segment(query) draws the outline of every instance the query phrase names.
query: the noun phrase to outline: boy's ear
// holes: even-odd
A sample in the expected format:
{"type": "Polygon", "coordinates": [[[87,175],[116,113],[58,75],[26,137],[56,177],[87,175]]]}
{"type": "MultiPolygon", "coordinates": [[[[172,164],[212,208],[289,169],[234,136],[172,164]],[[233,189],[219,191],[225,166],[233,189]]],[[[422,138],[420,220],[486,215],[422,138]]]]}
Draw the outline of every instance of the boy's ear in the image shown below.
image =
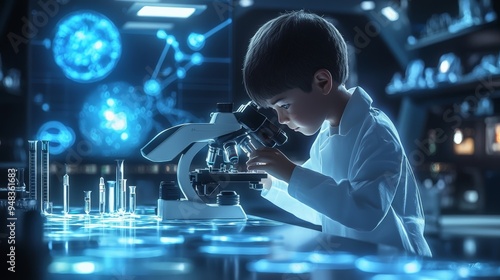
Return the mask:
{"type": "Polygon", "coordinates": [[[324,69],[319,69],[319,70],[315,72],[313,79],[313,88],[315,87],[320,90],[322,94],[327,95],[329,94],[332,89],[333,85],[332,75],[331,74],[328,70],[324,69]]]}

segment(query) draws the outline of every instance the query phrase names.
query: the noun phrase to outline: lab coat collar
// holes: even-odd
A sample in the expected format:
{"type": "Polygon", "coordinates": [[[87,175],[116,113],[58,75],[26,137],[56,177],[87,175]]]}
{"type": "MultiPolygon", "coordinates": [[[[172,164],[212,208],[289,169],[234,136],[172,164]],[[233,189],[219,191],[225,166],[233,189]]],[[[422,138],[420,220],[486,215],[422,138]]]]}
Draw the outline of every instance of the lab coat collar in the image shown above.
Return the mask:
{"type": "Polygon", "coordinates": [[[345,135],[358,123],[366,116],[364,112],[368,112],[371,105],[373,101],[371,97],[360,86],[349,89],[348,91],[352,93],[352,94],[344,110],[344,112],[339,125],[339,135],[345,135]]]}

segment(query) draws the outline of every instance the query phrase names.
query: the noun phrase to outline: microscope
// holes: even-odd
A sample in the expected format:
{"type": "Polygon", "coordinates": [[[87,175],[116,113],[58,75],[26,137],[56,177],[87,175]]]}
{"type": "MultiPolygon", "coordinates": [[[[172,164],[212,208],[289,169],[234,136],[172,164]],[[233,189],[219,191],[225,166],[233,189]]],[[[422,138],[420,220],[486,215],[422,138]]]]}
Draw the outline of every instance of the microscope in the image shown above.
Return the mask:
{"type": "Polygon", "coordinates": [[[260,146],[272,147],[284,144],[288,139],[284,131],[269,120],[255,103],[251,101],[243,105],[233,112],[233,103],[218,103],[216,112],[211,113],[210,123],[186,123],[171,127],[159,133],[141,149],[141,154],[147,159],[154,162],[168,162],[178,158],[177,171],[177,184],[162,184],[158,201],[158,215],[162,221],[177,220],[236,219],[247,219],[246,213],[239,203],[239,196],[235,191],[222,190],[229,182],[248,182],[250,188],[258,190],[262,188],[261,179],[268,177],[264,172],[240,172],[237,167],[239,160],[238,146],[247,155],[260,146]],[[205,168],[191,170],[192,163],[196,155],[208,145],[205,168]]]}

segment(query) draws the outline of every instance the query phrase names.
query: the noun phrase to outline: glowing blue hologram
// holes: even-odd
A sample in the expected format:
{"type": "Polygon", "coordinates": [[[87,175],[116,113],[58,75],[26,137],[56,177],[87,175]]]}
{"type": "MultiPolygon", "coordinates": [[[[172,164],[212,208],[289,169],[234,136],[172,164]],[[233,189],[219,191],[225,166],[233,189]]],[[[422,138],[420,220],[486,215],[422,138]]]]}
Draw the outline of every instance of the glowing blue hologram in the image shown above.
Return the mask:
{"type": "Polygon", "coordinates": [[[225,27],[231,24],[233,19],[229,18],[206,33],[204,35],[205,38],[208,38],[221,30],[225,27]]]}
{"type": "Polygon", "coordinates": [[[93,11],[80,11],[65,16],[57,25],[55,34],[52,45],[53,55],[56,63],[63,71],[66,77],[74,81],[84,83],[92,82],[100,80],[106,77],[115,67],[121,55],[122,49],[120,35],[118,29],[108,18],[101,14],[93,11]]]}
{"type": "MultiPolygon", "coordinates": [[[[196,65],[201,65],[203,61],[203,56],[200,55],[202,54],[196,53],[192,55],[191,55],[188,63],[182,67],[178,67],[177,72],[176,70],[176,75],[178,79],[184,79],[186,76],[187,71],[193,66],[196,65]]],[[[186,57],[188,56],[183,56],[186,57]]]]}
{"type": "Polygon", "coordinates": [[[180,79],[184,79],[186,75],[186,69],[182,67],[180,67],[178,68],[176,73],[178,78],[180,79]]]}
{"type": "Polygon", "coordinates": [[[152,116],[151,108],[152,104],[147,95],[139,95],[136,91],[134,87],[124,82],[116,82],[114,83],[101,85],[96,91],[90,94],[80,113],[80,130],[85,137],[94,145],[98,148],[100,154],[105,156],[116,155],[124,155],[128,154],[134,150],[145,141],[152,126],[151,118],[152,116]]]}
{"type": "Polygon", "coordinates": [[[42,106],[42,110],[46,112],[48,112],[50,109],[50,105],[48,103],[44,103],[42,106]]]}
{"type": "MultiPolygon", "coordinates": [[[[199,53],[195,53],[191,55],[188,63],[183,67],[179,67],[177,70],[177,77],[180,79],[184,79],[188,70],[193,66],[196,65],[200,65],[202,64],[204,60],[203,56],[199,53]]],[[[186,56],[185,56],[183,57],[188,57],[186,56]]]]}
{"type": "MultiPolygon", "coordinates": [[[[206,62],[221,63],[229,63],[231,62],[230,58],[205,58],[201,53],[197,52],[190,55],[185,53],[180,50],[178,41],[173,35],[169,35],[165,30],[159,30],[155,33],[157,38],[165,41],[165,46],[163,50],[150,80],[158,81],[161,86],[160,91],[168,86],[177,79],[183,79],[186,77],[187,73],[192,66],[199,66],[206,62]],[[160,68],[163,63],[170,48],[172,48],[174,52],[174,59],[176,63],[176,68],[174,73],[168,66],[163,73],[166,77],[161,83],[158,79],[158,75],[160,72],[160,68]],[[180,65],[183,61],[187,61],[185,65],[180,65]]],[[[187,43],[192,50],[197,51],[203,48],[206,42],[206,39],[213,35],[232,23],[232,19],[227,19],[204,34],[194,33],[188,34],[187,43]]],[[[152,95],[147,92],[145,87],[145,93],[152,95]]]]}
{"type": "Polygon", "coordinates": [[[197,52],[198,53],[193,53],[191,56],[191,63],[195,65],[201,65],[203,63],[204,59],[203,55],[197,52]]]}
{"type": "MultiPolygon", "coordinates": [[[[163,61],[164,61],[170,45],[168,43],[162,52],[162,53],[158,62],[152,75],[152,78],[155,79],[157,78],[160,67],[163,63],[163,61]]],[[[169,68],[168,66],[167,68],[169,68]]]]}
{"type": "Polygon", "coordinates": [[[50,141],[50,148],[49,153],[55,155],[61,154],[74,144],[75,140],[75,133],[72,128],[69,127],[58,121],[48,121],[41,126],[38,130],[37,135],[37,139],[42,140],[46,140],[50,141]]]}
{"type": "MultiPolygon", "coordinates": [[[[143,89],[147,96],[154,99],[157,112],[168,120],[169,123],[173,126],[184,123],[197,122],[204,122],[204,120],[195,116],[191,113],[181,109],[176,108],[176,91],[170,91],[170,96],[162,96],[163,90],[176,81],[185,79],[189,70],[194,66],[199,66],[206,62],[217,63],[231,63],[230,57],[205,57],[199,52],[195,52],[191,54],[181,51],[179,42],[176,37],[161,29],[156,32],[156,37],[160,40],[166,42],[157,63],[151,75],[143,85],[143,89]],[[172,48],[171,57],[169,65],[162,66],[172,48]]],[[[223,22],[204,34],[190,33],[188,40],[191,49],[199,49],[203,48],[207,38],[231,24],[232,20],[230,19],[223,22]]],[[[121,135],[122,139],[129,137],[130,133],[121,135]]]]}
{"type": "Polygon", "coordinates": [[[174,57],[177,62],[180,62],[185,59],[186,56],[185,56],[183,52],[177,49],[176,50],[174,57]]]}
{"type": "Polygon", "coordinates": [[[187,44],[192,50],[197,51],[201,50],[204,47],[206,39],[208,38],[232,23],[231,17],[204,34],[192,33],[188,36],[187,40],[187,44]]]}
{"type": "Polygon", "coordinates": [[[200,50],[204,47],[205,43],[205,39],[206,39],[204,35],[196,33],[191,33],[188,37],[187,41],[188,45],[192,50],[196,51],[200,50]]]}
{"type": "Polygon", "coordinates": [[[166,43],[169,45],[174,45],[178,46],[178,43],[176,43],[176,40],[174,36],[172,35],[168,35],[166,38],[166,43]]]}
{"type": "Polygon", "coordinates": [[[156,34],[157,38],[160,39],[165,39],[167,38],[167,34],[165,30],[158,30],[156,34]]]}
{"type": "Polygon", "coordinates": [[[143,89],[145,93],[152,96],[156,96],[160,94],[161,92],[161,86],[159,82],[157,80],[153,79],[148,79],[144,84],[144,85],[143,89]]]}

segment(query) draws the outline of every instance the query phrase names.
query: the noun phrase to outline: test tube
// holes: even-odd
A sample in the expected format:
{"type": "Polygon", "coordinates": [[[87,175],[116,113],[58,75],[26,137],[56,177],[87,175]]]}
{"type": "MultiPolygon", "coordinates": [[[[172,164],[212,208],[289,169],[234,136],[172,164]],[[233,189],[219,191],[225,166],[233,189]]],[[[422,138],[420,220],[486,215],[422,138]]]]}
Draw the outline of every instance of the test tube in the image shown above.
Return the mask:
{"type": "Polygon", "coordinates": [[[108,204],[109,212],[110,214],[115,212],[115,188],[116,182],[114,181],[107,181],[108,187],[108,193],[109,191],[108,198],[108,204]]]}
{"type": "Polygon", "coordinates": [[[99,212],[101,215],[105,213],[105,201],[106,195],[105,191],[106,191],[103,177],[100,177],[99,188],[99,212]]]}
{"type": "Polygon", "coordinates": [[[49,185],[49,146],[50,142],[47,140],[41,140],[41,170],[40,174],[41,178],[41,192],[40,196],[41,200],[40,205],[43,213],[49,214],[50,213],[49,190],[50,192],[49,185]]]}
{"type": "Polygon", "coordinates": [[[66,173],[63,177],[63,214],[65,215],[69,214],[69,186],[70,188],[69,181],[69,176],[67,173],[67,165],[66,167],[66,173]]]}
{"type": "Polygon", "coordinates": [[[84,191],[84,210],[87,215],[90,213],[91,209],[91,192],[93,191],[87,190],[89,191],[84,191]]]}
{"type": "Polygon", "coordinates": [[[127,179],[121,179],[119,184],[121,189],[116,190],[119,192],[119,198],[120,202],[119,203],[120,207],[117,206],[117,210],[119,213],[120,214],[124,214],[126,211],[126,203],[127,185],[127,179]]]}
{"type": "Polygon", "coordinates": [[[36,200],[37,198],[37,194],[38,188],[37,184],[38,174],[37,149],[37,145],[38,141],[36,140],[28,140],[29,145],[28,168],[29,176],[28,174],[29,183],[28,181],[29,187],[29,199],[32,200],[36,200]]]}
{"type": "Polygon", "coordinates": [[[116,168],[116,179],[115,200],[115,210],[119,212],[122,209],[124,209],[123,202],[121,199],[121,197],[123,190],[124,186],[122,184],[124,177],[124,167],[123,169],[124,160],[122,159],[117,159],[116,162],[117,163],[116,168]]]}
{"type": "Polygon", "coordinates": [[[131,186],[133,185],[129,186],[130,191],[129,196],[129,210],[131,214],[135,214],[136,208],[136,186],[131,186]]]}

